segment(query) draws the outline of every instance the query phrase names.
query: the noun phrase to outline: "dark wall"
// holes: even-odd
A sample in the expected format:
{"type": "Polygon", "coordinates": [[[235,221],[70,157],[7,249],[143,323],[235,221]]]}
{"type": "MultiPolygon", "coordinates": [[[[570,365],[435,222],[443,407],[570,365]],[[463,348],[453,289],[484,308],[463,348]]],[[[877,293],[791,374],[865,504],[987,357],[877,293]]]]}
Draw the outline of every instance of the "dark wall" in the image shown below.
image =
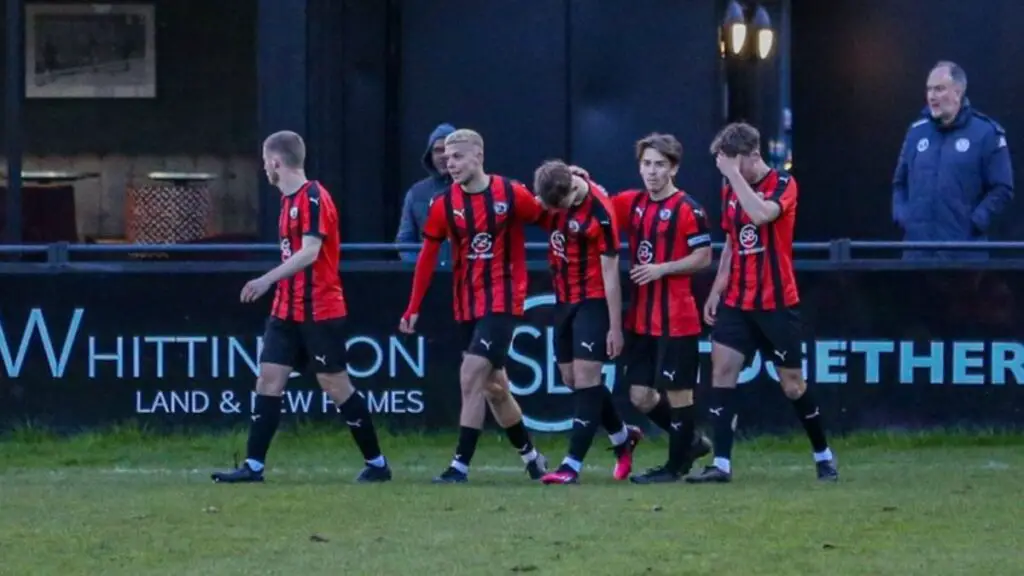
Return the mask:
{"type": "MultiPolygon", "coordinates": [[[[798,221],[798,238],[806,240],[840,237],[865,238],[898,238],[898,231],[891,223],[891,180],[905,131],[925,104],[925,79],[935,61],[951,58],[966,69],[969,79],[968,94],[974,106],[998,120],[1006,130],[1017,173],[1021,174],[1019,150],[1024,146],[1024,113],[1017,102],[1024,91],[1024,75],[1019,72],[1024,56],[1024,45],[1019,40],[1019,23],[1024,21],[1024,4],[1016,0],[987,0],[977,5],[959,0],[931,0],[926,7],[918,0],[889,0],[885,2],[793,0],[793,40],[794,173],[801,183],[801,217],[798,221]]],[[[996,236],[1017,236],[1011,216],[1003,222],[996,236]]],[[[1019,212],[1019,202],[1009,212],[1019,212]]]]}
{"type": "Polygon", "coordinates": [[[256,92],[256,2],[237,0],[152,0],[156,6],[157,98],[150,99],[25,99],[23,107],[24,153],[34,155],[72,155],[86,153],[157,154],[230,154],[257,151],[256,92]]]}
{"type": "MultiPolygon", "coordinates": [[[[519,3],[475,0],[446,0],[442,11],[433,0],[406,0],[401,3],[400,158],[400,193],[425,174],[418,161],[425,148],[427,135],[436,124],[445,121],[479,130],[485,138],[488,169],[531,183],[534,168],[545,159],[559,157],[587,166],[611,190],[638,185],[632,143],[650,131],[674,132],[682,141],[688,153],[679,182],[712,208],[718,203],[715,170],[703,153],[720,118],[716,32],[717,12],[711,3],[680,3],[674,0],[647,0],[641,9],[626,0],[550,0],[530,4],[528,11],[519,3]]],[[[398,221],[397,210],[390,223],[392,233],[398,221]]]]}

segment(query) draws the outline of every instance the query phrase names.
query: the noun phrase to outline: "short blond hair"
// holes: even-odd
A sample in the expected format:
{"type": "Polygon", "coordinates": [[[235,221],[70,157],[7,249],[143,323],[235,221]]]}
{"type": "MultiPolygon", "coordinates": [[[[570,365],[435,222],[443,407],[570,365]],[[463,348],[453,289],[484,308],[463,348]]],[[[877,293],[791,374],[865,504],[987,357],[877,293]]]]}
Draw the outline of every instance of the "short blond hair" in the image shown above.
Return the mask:
{"type": "Polygon", "coordinates": [[[476,131],[469,129],[458,129],[447,136],[444,141],[445,145],[462,144],[468,144],[476,146],[483,150],[484,146],[484,142],[482,136],[476,131]]]}
{"type": "Polygon", "coordinates": [[[295,169],[303,167],[306,153],[305,145],[302,138],[298,133],[291,131],[280,131],[272,134],[264,141],[264,149],[268,152],[278,155],[286,167],[295,169]]]}

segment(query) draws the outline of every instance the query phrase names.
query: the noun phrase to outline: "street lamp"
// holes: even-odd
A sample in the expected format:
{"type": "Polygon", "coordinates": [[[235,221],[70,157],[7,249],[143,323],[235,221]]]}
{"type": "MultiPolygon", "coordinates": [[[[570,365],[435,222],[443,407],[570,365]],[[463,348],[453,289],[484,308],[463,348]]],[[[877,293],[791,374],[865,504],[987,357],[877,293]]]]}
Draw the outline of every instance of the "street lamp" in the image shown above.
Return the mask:
{"type": "Polygon", "coordinates": [[[733,56],[738,56],[742,51],[746,41],[747,29],[743,8],[736,0],[731,0],[727,7],[724,23],[726,42],[730,51],[733,56]]]}
{"type": "Polygon", "coordinates": [[[757,6],[750,26],[748,26],[743,5],[737,0],[730,0],[727,6],[723,24],[724,44],[731,56],[738,57],[744,54],[748,36],[751,28],[753,28],[755,43],[756,41],[755,52],[758,58],[762,60],[769,58],[775,43],[775,36],[767,10],[761,5],[757,6]]]}
{"type": "Polygon", "coordinates": [[[775,39],[774,32],[771,27],[771,22],[767,10],[762,6],[757,7],[753,20],[753,27],[756,32],[757,51],[758,57],[762,60],[767,59],[773,48],[775,39]]]}

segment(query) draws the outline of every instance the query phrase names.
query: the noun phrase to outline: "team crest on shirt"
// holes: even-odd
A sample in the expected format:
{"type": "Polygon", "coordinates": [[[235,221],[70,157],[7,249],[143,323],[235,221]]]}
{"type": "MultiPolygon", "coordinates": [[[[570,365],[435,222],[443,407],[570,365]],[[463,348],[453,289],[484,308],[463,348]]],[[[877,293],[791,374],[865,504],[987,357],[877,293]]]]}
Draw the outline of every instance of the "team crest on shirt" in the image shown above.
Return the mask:
{"type": "Polygon", "coordinates": [[[665,208],[659,211],[659,218],[664,221],[666,221],[670,219],[672,215],[671,209],[665,208]]]}
{"type": "Polygon", "coordinates": [[[289,212],[289,216],[292,220],[297,219],[299,212],[297,207],[293,206],[290,210],[289,212]]]}
{"type": "Polygon", "coordinates": [[[929,146],[929,141],[927,138],[923,138],[918,141],[916,148],[918,152],[923,152],[927,150],[929,146]]]}
{"type": "Polygon", "coordinates": [[[571,232],[575,233],[580,231],[580,224],[578,221],[574,220],[570,220],[568,224],[568,227],[571,232]]]}
{"type": "Polygon", "coordinates": [[[553,254],[558,258],[567,262],[568,259],[565,253],[565,245],[566,239],[564,235],[561,231],[556,230],[550,234],[550,244],[553,254]]]}
{"type": "Polygon", "coordinates": [[[955,143],[955,148],[957,151],[962,153],[968,151],[970,147],[970,141],[966,138],[959,138],[955,143]]]}
{"type": "Polygon", "coordinates": [[[508,207],[507,203],[503,202],[496,202],[493,207],[496,214],[499,215],[506,214],[508,207]]]}
{"type": "Polygon", "coordinates": [[[638,244],[636,255],[636,260],[641,264],[648,264],[652,262],[654,258],[653,246],[648,240],[643,240],[638,244]]]}
{"type": "Polygon", "coordinates": [[[764,251],[764,247],[760,245],[761,241],[759,235],[757,226],[750,224],[746,224],[740,230],[737,235],[739,246],[738,254],[743,255],[756,254],[764,251]]]}
{"type": "Polygon", "coordinates": [[[468,255],[468,258],[473,260],[480,259],[488,259],[493,257],[493,240],[490,234],[482,232],[476,234],[470,242],[470,246],[472,253],[468,255]]]}

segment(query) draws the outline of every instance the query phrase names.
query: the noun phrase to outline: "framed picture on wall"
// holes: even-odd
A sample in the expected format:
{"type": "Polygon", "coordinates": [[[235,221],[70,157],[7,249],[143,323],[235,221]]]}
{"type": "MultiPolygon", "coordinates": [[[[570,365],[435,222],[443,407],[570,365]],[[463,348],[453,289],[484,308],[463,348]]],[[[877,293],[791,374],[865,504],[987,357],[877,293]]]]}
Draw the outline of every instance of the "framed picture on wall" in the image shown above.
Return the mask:
{"type": "Polygon", "coordinates": [[[150,4],[70,4],[30,3],[25,5],[26,96],[30,98],[154,98],[156,94],[156,62],[154,6],[150,4]]]}

